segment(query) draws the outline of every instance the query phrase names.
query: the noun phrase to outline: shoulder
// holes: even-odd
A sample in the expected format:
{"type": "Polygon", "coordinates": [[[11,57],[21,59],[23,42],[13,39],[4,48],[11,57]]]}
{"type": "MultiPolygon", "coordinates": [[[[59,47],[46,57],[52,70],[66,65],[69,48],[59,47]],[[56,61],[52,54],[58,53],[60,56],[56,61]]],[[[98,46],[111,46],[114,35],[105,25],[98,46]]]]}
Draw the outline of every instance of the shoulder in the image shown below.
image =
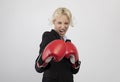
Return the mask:
{"type": "Polygon", "coordinates": [[[49,31],[45,31],[42,36],[43,38],[46,37],[51,36],[51,32],[49,31]]]}
{"type": "Polygon", "coordinates": [[[47,35],[51,33],[49,31],[45,31],[43,34],[43,35],[47,35]]]}
{"type": "Polygon", "coordinates": [[[49,40],[51,41],[59,38],[60,37],[56,37],[56,33],[55,35],[52,31],[45,31],[42,36],[42,39],[49,40]]]}
{"type": "Polygon", "coordinates": [[[60,35],[54,30],[53,29],[50,31],[45,31],[43,34],[43,39],[45,37],[49,38],[53,40],[56,39],[60,39],[60,35]]]}

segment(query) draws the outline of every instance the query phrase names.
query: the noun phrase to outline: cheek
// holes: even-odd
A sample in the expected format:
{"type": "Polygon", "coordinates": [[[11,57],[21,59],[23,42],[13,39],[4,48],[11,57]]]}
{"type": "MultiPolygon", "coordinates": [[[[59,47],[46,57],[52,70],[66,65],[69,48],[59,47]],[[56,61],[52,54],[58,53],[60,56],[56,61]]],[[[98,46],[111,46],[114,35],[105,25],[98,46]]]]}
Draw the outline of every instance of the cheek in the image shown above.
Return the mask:
{"type": "Polygon", "coordinates": [[[55,27],[59,29],[61,26],[60,24],[56,24],[55,27]]]}
{"type": "Polygon", "coordinates": [[[55,24],[54,27],[56,30],[59,30],[60,26],[61,25],[55,24]]]}
{"type": "Polygon", "coordinates": [[[60,25],[55,25],[55,26],[58,30],[60,27],[60,25]]]}
{"type": "Polygon", "coordinates": [[[69,28],[69,24],[68,26],[67,24],[65,28],[68,29],[69,28]]]}

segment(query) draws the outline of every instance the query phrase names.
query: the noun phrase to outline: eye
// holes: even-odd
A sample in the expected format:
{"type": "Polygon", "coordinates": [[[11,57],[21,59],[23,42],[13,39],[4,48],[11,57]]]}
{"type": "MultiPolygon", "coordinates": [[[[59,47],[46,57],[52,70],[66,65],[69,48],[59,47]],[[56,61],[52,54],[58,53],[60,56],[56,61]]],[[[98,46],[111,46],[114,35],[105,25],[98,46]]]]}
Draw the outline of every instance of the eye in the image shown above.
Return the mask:
{"type": "Polygon", "coordinates": [[[58,22],[58,24],[62,24],[62,22],[58,22]]]}
{"type": "Polygon", "coordinates": [[[65,21],[65,25],[68,25],[70,23],[66,22],[65,21]]]}

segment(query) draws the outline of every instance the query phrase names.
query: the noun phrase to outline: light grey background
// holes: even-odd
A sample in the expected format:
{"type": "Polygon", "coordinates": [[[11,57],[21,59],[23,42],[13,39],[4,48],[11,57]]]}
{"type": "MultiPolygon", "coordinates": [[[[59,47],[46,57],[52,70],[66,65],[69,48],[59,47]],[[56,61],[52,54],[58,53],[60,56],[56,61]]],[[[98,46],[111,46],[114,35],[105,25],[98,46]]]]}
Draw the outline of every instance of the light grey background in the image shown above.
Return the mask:
{"type": "Polygon", "coordinates": [[[34,63],[39,51],[39,46],[41,39],[41,35],[45,30],[49,30],[53,27],[50,23],[50,19],[52,14],[56,8],[61,7],[61,6],[69,8],[73,14],[74,24],[74,28],[70,28],[68,31],[67,35],[74,43],[78,49],[78,51],[80,55],[80,59],[82,62],[81,68],[78,74],[76,74],[74,78],[75,82],[120,82],[120,23],[120,0],[0,0],[0,82],[41,82],[42,74],[37,73],[34,68],[34,63]]]}

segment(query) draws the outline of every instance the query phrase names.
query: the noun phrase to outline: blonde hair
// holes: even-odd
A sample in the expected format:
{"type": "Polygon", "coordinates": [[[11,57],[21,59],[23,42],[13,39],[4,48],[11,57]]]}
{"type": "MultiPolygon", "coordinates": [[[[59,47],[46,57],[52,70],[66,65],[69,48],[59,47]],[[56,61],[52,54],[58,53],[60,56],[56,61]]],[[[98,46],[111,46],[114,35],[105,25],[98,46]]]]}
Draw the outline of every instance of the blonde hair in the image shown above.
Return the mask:
{"type": "Polygon", "coordinates": [[[57,8],[53,14],[52,19],[52,21],[56,19],[58,17],[62,15],[66,15],[67,16],[69,21],[70,21],[70,26],[73,27],[72,16],[72,15],[69,9],[68,9],[64,7],[59,7],[61,8],[57,8]]]}

